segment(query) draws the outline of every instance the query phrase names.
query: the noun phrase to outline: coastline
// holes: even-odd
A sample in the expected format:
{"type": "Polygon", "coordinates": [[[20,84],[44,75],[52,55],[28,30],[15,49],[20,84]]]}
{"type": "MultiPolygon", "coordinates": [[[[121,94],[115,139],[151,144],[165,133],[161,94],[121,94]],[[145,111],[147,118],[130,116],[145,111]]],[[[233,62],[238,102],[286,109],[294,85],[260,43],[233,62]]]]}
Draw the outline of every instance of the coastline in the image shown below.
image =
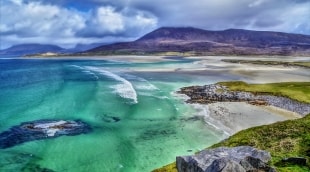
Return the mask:
{"type": "MultiPolygon", "coordinates": [[[[304,152],[294,152],[296,147],[304,146],[305,138],[307,138],[307,130],[304,126],[310,114],[310,111],[304,112],[307,114],[302,114],[267,104],[260,105],[256,103],[252,104],[248,101],[236,100],[235,97],[230,101],[223,101],[232,98],[231,97],[224,99],[218,98],[200,102],[196,102],[191,99],[194,97],[181,91],[185,89],[195,88],[195,86],[190,87],[184,87],[179,91],[177,92],[188,99],[182,99],[187,103],[193,106],[200,107],[202,111],[209,111],[205,117],[205,121],[215,127],[223,130],[223,132],[227,134],[227,138],[206,149],[212,148],[216,148],[220,146],[233,147],[246,145],[250,145],[256,148],[269,151],[272,158],[271,163],[274,167],[284,169],[291,168],[290,165],[281,166],[281,161],[289,156],[294,156],[301,157],[305,159],[304,152]],[[286,144],[287,139],[294,140],[291,144],[292,149],[286,150],[274,151],[282,144],[286,144]],[[291,132],[294,130],[299,131],[300,132],[291,132]],[[254,130],[260,132],[251,132],[254,130]],[[269,134],[264,135],[264,132],[269,134]],[[271,145],[267,143],[272,143],[272,147],[271,145]]],[[[152,171],[154,172],[177,172],[177,163],[174,162],[152,171]]],[[[207,87],[208,85],[203,86],[197,86],[199,95],[206,91],[203,87],[207,87]]],[[[302,165],[293,167],[292,169],[301,169],[307,171],[307,167],[302,165]]],[[[218,88],[210,92],[215,93],[225,93],[225,90],[218,90],[218,88]]],[[[208,97],[208,95],[203,95],[204,97],[208,97]]],[[[307,103],[307,104],[310,109],[310,104],[307,103]]],[[[198,95],[198,100],[201,99],[198,95]]]]}
{"type": "Polygon", "coordinates": [[[266,93],[262,94],[243,91],[232,91],[226,86],[219,83],[217,84],[213,84],[201,86],[182,87],[177,93],[184,96],[183,100],[197,110],[198,116],[202,116],[207,124],[221,131],[228,136],[230,136],[240,131],[257,126],[266,125],[281,121],[291,120],[301,118],[310,113],[310,104],[308,103],[300,102],[287,97],[277,96],[266,93]]]}
{"type": "Polygon", "coordinates": [[[206,105],[200,105],[200,107],[203,107],[209,110],[208,116],[205,116],[205,121],[211,122],[229,136],[230,136],[242,130],[258,126],[271,124],[276,122],[288,120],[301,118],[302,116],[296,113],[285,110],[279,108],[267,106],[259,106],[253,105],[243,102],[216,102],[218,103],[213,103],[206,105]]]}

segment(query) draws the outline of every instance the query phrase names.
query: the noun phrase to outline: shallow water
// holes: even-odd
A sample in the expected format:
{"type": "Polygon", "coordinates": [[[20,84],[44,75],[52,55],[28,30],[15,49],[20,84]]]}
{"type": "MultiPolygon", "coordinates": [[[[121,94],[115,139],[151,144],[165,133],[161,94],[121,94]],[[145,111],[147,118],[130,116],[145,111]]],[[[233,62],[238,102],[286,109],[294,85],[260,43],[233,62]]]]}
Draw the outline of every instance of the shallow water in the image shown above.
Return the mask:
{"type": "Polygon", "coordinates": [[[75,136],[65,136],[53,139],[28,142],[11,148],[0,150],[0,171],[34,171],[46,168],[56,171],[71,171],[78,172],[90,171],[94,172],[98,171],[149,171],[174,160],[176,155],[190,154],[216,142],[226,137],[223,133],[206,124],[201,118],[192,118],[196,112],[192,107],[185,105],[180,97],[172,93],[182,86],[214,81],[207,78],[203,81],[195,79],[193,75],[169,72],[165,73],[139,71],[140,69],[161,68],[190,67],[194,65],[193,60],[174,60],[168,59],[162,62],[140,63],[134,63],[99,60],[76,60],[2,59],[0,63],[1,80],[0,85],[0,133],[22,122],[44,119],[62,119],[67,120],[80,119],[91,125],[93,129],[92,133],[75,136]]]}
{"type": "Polygon", "coordinates": [[[8,172],[25,171],[39,171],[43,169],[49,169],[59,172],[82,172],[87,171],[98,172],[107,171],[142,172],[149,171],[173,161],[177,155],[191,154],[219,141],[228,136],[210,121],[205,121],[208,111],[204,112],[184,103],[182,96],[175,94],[175,91],[184,86],[208,84],[228,80],[242,80],[251,82],[309,80],[309,72],[305,69],[296,69],[275,70],[270,67],[261,69],[256,66],[235,64],[228,64],[220,61],[220,57],[206,59],[196,58],[186,59],[168,58],[164,60],[149,62],[131,62],[117,61],[113,60],[41,59],[0,59],[0,133],[15,125],[19,125],[22,122],[44,119],[83,120],[92,126],[93,132],[87,134],[74,136],[64,136],[52,139],[28,142],[8,149],[0,149],[0,171],[8,172]]]}

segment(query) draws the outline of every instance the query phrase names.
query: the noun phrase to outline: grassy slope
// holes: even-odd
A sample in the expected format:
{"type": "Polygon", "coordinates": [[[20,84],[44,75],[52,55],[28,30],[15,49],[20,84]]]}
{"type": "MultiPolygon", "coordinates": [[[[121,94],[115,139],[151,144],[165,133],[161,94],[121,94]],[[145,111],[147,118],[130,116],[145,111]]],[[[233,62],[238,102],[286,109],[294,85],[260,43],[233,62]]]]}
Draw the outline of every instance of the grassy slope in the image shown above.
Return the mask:
{"type": "Polygon", "coordinates": [[[235,91],[246,91],[255,93],[260,94],[268,94],[287,97],[302,102],[310,103],[310,82],[286,82],[280,83],[260,84],[248,84],[244,82],[237,81],[235,82],[220,82],[220,84],[224,85],[229,87],[230,90],[235,91]]]}
{"type": "MultiPolygon", "coordinates": [[[[232,147],[235,146],[248,145],[263,149],[271,152],[272,158],[272,165],[277,167],[278,171],[283,172],[306,172],[310,171],[310,163],[309,165],[310,157],[310,114],[305,117],[300,119],[280,122],[274,124],[261,126],[248,129],[241,131],[224,141],[214,145],[211,147],[228,146],[232,147]],[[299,156],[306,157],[308,161],[307,167],[302,167],[291,165],[285,165],[281,163],[280,159],[290,156],[299,156]]],[[[232,90],[238,90],[254,92],[258,94],[269,94],[285,96],[300,101],[310,103],[310,82],[297,82],[265,84],[247,84],[243,82],[221,82],[220,84],[226,85],[232,90]]],[[[153,171],[157,172],[176,172],[175,163],[173,163],[153,171]]]]}
{"type": "Polygon", "coordinates": [[[272,165],[277,167],[278,171],[286,172],[305,171],[310,171],[310,166],[309,162],[310,158],[310,114],[305,117],[300,119],[281,122],[276,123],[269,125],[260,126],[241,131],[224,141],[214,145],[211,147],[215,147],[226,146],[231,147],[243,145],[249,145],[261,149],[266,150],[270,152],[272,156],[272,165]],[[289,157],[306,157],[308,160],[308,167],[300,167],[292,165],[280,163],[282,158],[289,157]]]}

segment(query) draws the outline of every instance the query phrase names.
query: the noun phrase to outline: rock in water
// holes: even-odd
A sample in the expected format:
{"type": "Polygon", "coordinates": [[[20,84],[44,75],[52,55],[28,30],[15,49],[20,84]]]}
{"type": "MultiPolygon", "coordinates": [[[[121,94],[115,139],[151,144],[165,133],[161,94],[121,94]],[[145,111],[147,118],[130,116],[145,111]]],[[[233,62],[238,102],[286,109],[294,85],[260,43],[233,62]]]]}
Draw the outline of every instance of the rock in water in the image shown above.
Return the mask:
{"type": "Polygon", "coordinates": [[[204,150],[195,155],[191,156],[180,156],[176,158],[176,163],[178,172],[251,172],[255,171],[266,172],[271,172],[276,171],[266,163],[271,159],[270,153],[262,150],[259,150],[249,146],[241,146],[232,148],[223,147],[212,149],[204,150]]]}
{"type": "Polygon", "coordinates": [[[14,126],[8,130],[0,133],[0,149],[3,149],[15,146],[16,145],[21,144],[25,142],[36,140],[40,140],[45,139],[54,138],[65,135],[70,135],[70,136],[88,133],[91,131],[91,127],[86,123],[79,120],[36,120],[38,121],[24,122],[17,126],[14,126]]]}

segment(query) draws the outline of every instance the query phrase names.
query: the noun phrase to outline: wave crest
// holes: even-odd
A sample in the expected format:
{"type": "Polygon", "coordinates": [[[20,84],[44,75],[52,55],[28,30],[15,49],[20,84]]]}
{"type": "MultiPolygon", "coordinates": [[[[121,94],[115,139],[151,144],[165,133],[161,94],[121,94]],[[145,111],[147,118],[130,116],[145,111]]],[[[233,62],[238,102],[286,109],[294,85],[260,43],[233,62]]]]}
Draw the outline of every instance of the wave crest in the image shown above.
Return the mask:
{"type": "Polygon", "coordinates": [[[105,76],[113,79],[117,81],[122,82],[112,87],[114,88],[116,93],[120,96],[127,99],[131,99],[133,104],[139,103],[138,102],[138,100],[136,91],[131,83],[132,82],[130,82],[124,78],[116,74],[106,70],[100,68],[94,67],[85,67],[89,70],[97,72],[105,76]]]}

